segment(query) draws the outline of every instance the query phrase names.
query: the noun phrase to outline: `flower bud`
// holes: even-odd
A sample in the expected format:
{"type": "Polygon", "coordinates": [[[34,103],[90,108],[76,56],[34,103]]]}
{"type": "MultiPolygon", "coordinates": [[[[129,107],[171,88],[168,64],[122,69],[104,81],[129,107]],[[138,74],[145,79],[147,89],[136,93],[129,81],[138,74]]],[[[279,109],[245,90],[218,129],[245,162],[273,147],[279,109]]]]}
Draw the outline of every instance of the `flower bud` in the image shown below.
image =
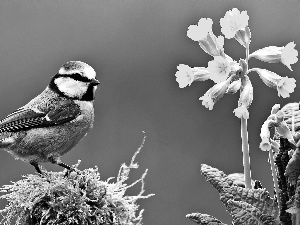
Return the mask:
{"type": "Polygon", "coordinates": [[[293,138],[292,134],[287,125],[285,121],[283,121],[278,125],[280,126],[276,127],[276,131],[283,137],[288,139],[289,140],[293,140],[293,138]]]}
{"type": "Polygon", "coordinates": [[[207,91],[203,96],[198,99],[201,100],[202,100],[202,105],[203,105],[210,110],[212,110],[214,105],[225,93],[230,83],[231,79],[228,79],[224,81],[216,84],[207,91]]]}
{"type": "Polygon", "coordinates": [[[271,114],[275,114],[279,111],[280,107],[280,104],[276,104],[272,107],[271,112],[271,114]]]}
{"type": "Polygon", "coordinates": [[[240,96],[238,103],[239,106],[244,105],[248,109],[251,104],[253,99],[253,87],[249,78],[246,74],[242,79],[241,93],[240,96]]]}
{"type": "Polygon", "coordinates": [[[246,48],[248,47],[246,46],[249,46],[251,39],[251,34],[250,29],[247,25],[244,29],[241,29],[237,31],[234,37],[240,44],[246,48]]]}
{"type": "Polygon", "coordinates": [[[270,131],[269,124],[270,120],[266,120],[263,124],[261,128],[260,136],[262,140],[264,139],[268,139],[269,141],[270,135],[270,131]]]}
{"type": "Polygon", "coordinates": [[[277,123],[281,123],[284,119],[284,114],[280,109],[276,114],[276,121],[277,123]]]}
{"type": "Polygon", "coordinates": [[[239,61],[239,65],[240,65],[242,69],[243,75],[246,74],[248,67],[247,63],[244,59],[240,59],[239,61]]]}
{"type": "Polygon", "coordinates": [[[226,93],[230,94],[234,94],[235,93],[239,90],[240,90],[241,86],[241,79],[234,81],[229,85],[227,91],[226,89],[226,93]]]}
{"type": "Polygon", "coordinates": [[[280,145],[275,141],[272,139],[270,139],[271,147],[272,150],[277,153],[278,152],[279,152],[280,145]]]}
{"type": "Polygon", "coordinates": [[[200,46],[206,53],[211,55],[212,56],[223,56],[224,54],[223,46],[224,44],[224,38],[223,36],[219,36],[218,38],[212,33],[214,32],[209,32],[206,38],[199,40],[199,44],[200,46]]]}

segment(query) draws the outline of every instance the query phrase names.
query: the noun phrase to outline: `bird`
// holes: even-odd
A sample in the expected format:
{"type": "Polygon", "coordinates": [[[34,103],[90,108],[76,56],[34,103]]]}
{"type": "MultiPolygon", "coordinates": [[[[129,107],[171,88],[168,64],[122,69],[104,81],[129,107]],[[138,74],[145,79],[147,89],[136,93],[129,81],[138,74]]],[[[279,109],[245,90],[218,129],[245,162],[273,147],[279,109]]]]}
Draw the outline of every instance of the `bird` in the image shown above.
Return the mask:
{"type": "Polygon", "coordinates": [[[40,167],[40,163],[49,162],[71,170],[71,167],[61,161],[60,157],[72,149],[87,133],[93,127],[94,117],[94,109],[93,104],[97,87],[100,83],[96,78],[96,71],[89,65],[80,61],[69,61],[63,65],[55,75],[51,79],[49,84],[44,91],[35,97],[22,107],[13,112],[0,121],[0,149],[5,150],[17,159],[30,163],[36,170],[39,174],[43,174],[40,167]]]}

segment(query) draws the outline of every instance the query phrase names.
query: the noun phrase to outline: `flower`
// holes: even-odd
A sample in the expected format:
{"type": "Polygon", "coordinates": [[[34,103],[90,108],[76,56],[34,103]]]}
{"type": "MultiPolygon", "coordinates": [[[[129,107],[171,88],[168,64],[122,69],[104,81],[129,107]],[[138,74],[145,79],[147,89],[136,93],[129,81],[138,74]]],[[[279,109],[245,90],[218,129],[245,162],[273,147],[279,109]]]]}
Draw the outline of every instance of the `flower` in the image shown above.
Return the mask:
{"type": "Polygon", "coordinates": [[[234,112],[236,117],[240,118],[249,119],[249,112],[246,106],[244,105],[241,106],[235,109],[234,109],[233,113],[234,112]]]}
{"type": "Polygon", "coordinates": [[[289,140],[293,140],[293,138],[292,134],[287,125],[285,121],[282,121],[279,125],[279,126],[275,128],[278,133],[285,138],[287,138],[289,140]]]}
{"type": "Polygon", "coordinates": [[[246,28],[238,30],[235,35],[234,37],[240,44],[246,48],[248,48],[249,45],[251,40],[251,35],[250,28],[247,26],[244,27],[246,28]]]}
{"type": "Polygon", "coordinates": [[[241,79],[237,79],[239,80],[234,81],[229,85],[227,91],[226,89],[226,93],[233,94],[237,92],[239,89],[240,91],[241,83],[241,79]]]}
{"type": "Polygon", "coordinates": [[[298,60],[297,55],[298,57],[298,51],[295,49],[294,48],[296,44],[294,42],[290,42],[283,48],[281,58],[281,62],[285,65],[292,71],[290,64],[293,64],[297,62],[298,60]]]}
{"type": "Polygon", "coordinates": [[[244,30],[247,25],[248,27],[248,24],[249,16],[248,16],[246,11],[244,11],[240,12],[237,8],[233,8],[232,10],[227,11],[224,17],[220,19],[221,31],[225,36],[225,37],[229,39],[234,37],[239,30],[244,30]]]}
{"type": "Polygon", "coordinates": [[[203,95],[205,96],[200,97],[199,100],[202,100],[202,105],[209,109],[210,110],[212,110],[215,102],[214,101],[211,97],[210,95],[206,94],[203,95]]]}
{"type": "Polygon", "coordinates": [[[209,32],[206,38],[199,40],[199,44],[200,46],[206,53],[211,55],[212,56],[224,56],[224,47],[223,49],[224,43],[224,37],[222,36],[217,37],[211,32],[209,32]]]}
{"type": "Polygon", "coordinates": [[[286,98],[290,96],[289,92],[290,93],[294,92],[294,88],[296,87],[296,83],[295,85],[296,80],[293,78],[284,77],[278,82],[277,87],[278,94],[279,98],[281,96],[284,98],[286,98]]]}
{"type": "Polygon", "coordinates": [[[270,128],[269,123],[271,123],[274,121],[270,120],[266,120],[263,124],[261,128],[260,136],[262,140],[265,139],[269,139],[270,137],[270,128]]]}
{"type": "Polygon", "coordinates": [[[253,98],[253,87],[249,78],[246,74],[242,79],[241,83],[242,81],[241,91],[242,89],[238,103],[239,106],[244,105],[247,109],[251,105],[253,98]]]}
{"type": "Polygon", "coordinates": [[[263,48],[256,51],[249,55],[249,59],[252,57],[254,57],[262,61],[270,63],[276,63],[280,62],[281,55],[282,53],[282,49],[285,47],[269,46],[264,48],[263,48]]]}
{"type": "Polygon", "coordinates": [[[276,104],[272,107],[271,112],[271,114],[275,114],[279,111],[280,107],[280,104],[276,104]]]}
{"type": "Polygon", "coordinates": [[[198,25],[191,25],[188,27],[187,36],[193,40],[195,41],[199,41],[207,37],[208,33],[212,31],[212,26],[213,22],[212,19],[208,18],[201,18],[198,23],[198,25]]]}
{"type": "Polygon", "coordinates": [[[198,99],[201,100],[202,100],[202,105],[209,109],[210,110],[212,110],[214,105],[225,93],[230,83],[231,79],[228,79],[224,81],[216,84],[207,91],[203,96],[198,99]]]}
{"type": "Polygon", "coordinates": [[[194,80],[194,75],[191,68],[189,66],[182,64],[180,64],[177,68],[178,70],[175,75],[176,76],[176,80],[178,83],[180,88],[183,88],[189,85],[189,87],[194,80]]]}
{"type": "Polygon", "coordinates": [[[217,56],[224,55],[223,44],[224,46],[224,37],[222,36],[217,37],[213,34],[212,29],[213,20],[209,18],[201,18],[198,23],[198,25],[190,25],[187,32],[187,36],[193,40],[198,41],[201,48],[207,53],[213,56],[217,56]]]}
{"type": "Polygon", "coordinates": [[[214,60],[208,62],[208,66],[207,68],[210,73],[210,79],[214,81],[216,83],[218,83],[226,80],[231,70],[230,64],[228,60],[227,60],[221,56],[216,56],[215,55],[214,60]]]}
{"type": "Polygon", "coordinates": [[[285,47],[269,46],[258,50],[249,55],[249,60],[252,56],[262,61],[270,63],[277,63],[281,62],[285,65],[292,71],[290,64],[295,64],[298,60],[297,55],[298,57],[298,51],[294,48],[296,44],[293,42],[289,42],[285,47]]]}
{"type": "Polygon", "coordinates": [[[272,147],[270,142],[269,139],[262,139],[261,144],[260,142],[260,146],[259,146],[262,151],[269,151],[271,148],[272,147]]]}
{"type": "Polygon", "coordinates": [[[260,136],[262,141],[261,141],[260,145],[260,149],[263,151],[269,151],[271,149],[270,136],[270,132],[269,123],[273,121],[270,120],[266,120],[263,124],[261,128],[261,131],[260,136]]]}
{"type": "Polygon", "coordinates": [[[276,116],[276,123],[279,123],[277,124],[281,123],[284,119],[284,113],[280,110],[275,114],[276,116]]]}
{"type": "Polygon", "coordinates": [[[278,92],[278,96],[280,97],[281,96],[284,98],[291,96],[288,94],[294,92],[294,90],[295,86],[296,88],[296,83],[295,85],[296,80],[294,78],[282,77],[273,72],[269,71],[269,70],[257,68],[254,68],[250,70],[252,70],[256,71],[259,75],[263,82],[268,86],[272,88],[276,88],[278,92]]]}

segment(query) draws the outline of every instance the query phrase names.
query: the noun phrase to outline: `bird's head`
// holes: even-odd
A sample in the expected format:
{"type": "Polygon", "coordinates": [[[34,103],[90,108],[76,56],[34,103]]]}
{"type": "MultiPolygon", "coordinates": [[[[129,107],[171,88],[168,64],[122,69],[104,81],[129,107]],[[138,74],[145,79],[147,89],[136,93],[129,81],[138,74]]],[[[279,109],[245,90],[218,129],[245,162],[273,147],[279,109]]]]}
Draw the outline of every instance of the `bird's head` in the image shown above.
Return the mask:
{"type": "Polygon", "coordinates": [[[52,90],[68,98],[85,101],[90,101],[94,100],[97,85],[101,83],[96,79],[96,73],[94,69],[86,63],[79,61],[69,61],[61,67],[56,75],[52,79],[49,86],[52,90]]]}

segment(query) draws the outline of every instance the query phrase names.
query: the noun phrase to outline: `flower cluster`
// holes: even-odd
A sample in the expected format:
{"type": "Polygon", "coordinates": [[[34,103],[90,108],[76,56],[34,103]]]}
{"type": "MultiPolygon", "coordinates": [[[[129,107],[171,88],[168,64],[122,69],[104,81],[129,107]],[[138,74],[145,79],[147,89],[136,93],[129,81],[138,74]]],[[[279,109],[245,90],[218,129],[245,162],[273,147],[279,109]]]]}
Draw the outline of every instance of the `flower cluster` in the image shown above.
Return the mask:
{"type": "Polygon", "coordinates": [[[187,65],[181,64],[177,67],[178,70],[175,75],[180,88],[190,85],[195,81],[204,81],[209,79],[217,83],[206,92],[203,96],[199,98],[204,106],[210,110],[212,110],[215,103],[226,93],[236,93],[239,89],[240,95],[238,103],[238,107],[233,111],[238,118],[249,119],[249,114],[248,109],[252,102],[253,98],[253,87],[248,75],[250,71],[255,71],[267,86],[277,89],[278,95],[284,98],[289,97],[296,86],[294,78],[282,77],[273,72],[265,69],[257,68],[248,69],[248,59],[255,58],[268,63],[282,63],[292,70],[291,65],[298,61],[298,52],[295,48],[294,42],[289,43],[284,47],[271,46],[260,49],[249,55],[249,47],[251,40],[251,33],[248,24],[249,17],[246,11],[240,12],[236,7],[231,10],[227,11],[224,17],[220,19],[221,31],[227,39],[235,38],[246,50],[246,58],[242,59],[238,62],[234,60],[224,52],[224,36],[215,37],[212,29],[213,20],[209,18],[201,18],[197,25],[190,25],[187,32],[187,36],[194,41],[197,41],[202,49],[214,58],[211,62],[210,60],[207,67],[196,67],[192,68],[187,65]]]}
{"type": "Polygon", "coordinates": [[[282,111],[280,110],[280,106],[279,104],[275,104],[272,108],[271,110],[271,114],[263,124],[261,128],[261,132],[260,134],[261,140],[260,147],[262,151],[268,151],[272,149],[275,153],[279,151],[279,145],[276,141],[271,138],[270,137],[270,130],[275,127],[276,132],[281,136],[288,139],[291,143],[295,144],[293,137],[293,136],[286,123],[284,120],[284,115],[282,111]]]}

